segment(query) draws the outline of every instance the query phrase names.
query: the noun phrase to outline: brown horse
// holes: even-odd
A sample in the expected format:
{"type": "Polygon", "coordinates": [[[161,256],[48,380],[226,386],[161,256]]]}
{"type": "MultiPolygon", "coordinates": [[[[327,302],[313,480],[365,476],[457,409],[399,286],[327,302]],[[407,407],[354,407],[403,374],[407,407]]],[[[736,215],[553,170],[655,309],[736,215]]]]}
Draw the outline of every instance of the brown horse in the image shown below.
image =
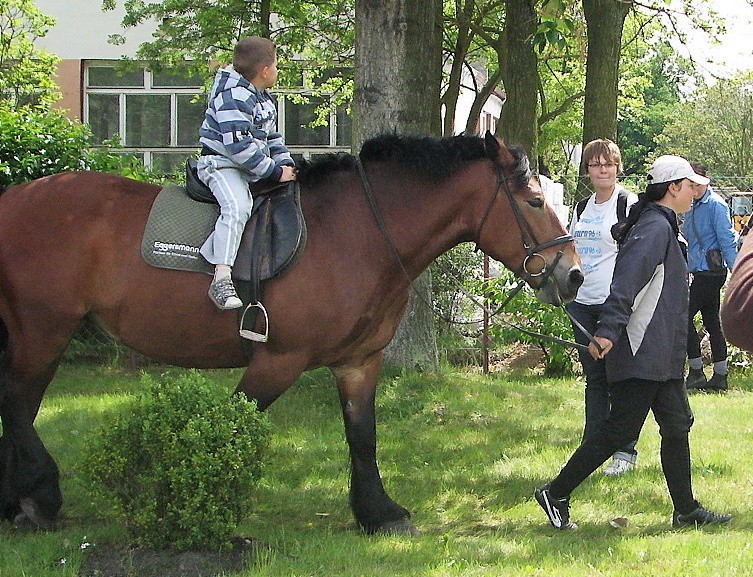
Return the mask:
{"type": "Polygon", "coordinates": [[[529,281],[543,301],[555,304],[572,299],[583,278],[574,246],[531,176],[526,156],[488,134],[485,139],[475,137],[431,138],[384,136],[366,142],[359,156],[331,156],[300,169],[301,201],[308,228],[308,242],[300,261],[284,276],[267,284],[264,303],[270,317],[270,341],[253,344],[252,357],[239,337],[237,314],[219,311],[207,298],[209,275],[152,268],[141,259],[140,244],[148,213],[160,187],[102,173],[65,173],[10,188],[0,196],[0,415],[4,432],[0,444],[0,514],[18,524],[49,526],[62,504],[57,467],[32,426],[43,397],[68,343],[88,314],[123,344],[156,360],[185,367],[216,368],[249,365],[237,389],[266,408],[306,370],[327,365],[336,376],[351,461],[351,504],[356,520],[365,531],[413,531],[408,511],[394,502],[384,490],[376,460],[375,394],[384,347],[391,341],[406,306],[410,284],[438,255],[467,240],[529,281]],[[372,189],[376,204],[371,205],[366,192],[372,189]]]}

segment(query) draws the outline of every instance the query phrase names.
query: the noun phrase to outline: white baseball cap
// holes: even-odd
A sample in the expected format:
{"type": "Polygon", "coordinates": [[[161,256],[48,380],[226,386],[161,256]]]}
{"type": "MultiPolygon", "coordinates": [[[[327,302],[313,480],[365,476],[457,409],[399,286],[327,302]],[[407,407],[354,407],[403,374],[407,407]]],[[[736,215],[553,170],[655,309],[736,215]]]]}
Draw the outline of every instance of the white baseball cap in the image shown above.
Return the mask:
{"type": "Polygon", "coordinates": [[[701,185],[709,185],[710,179],[695,172],[688,161],[683,157],[672,155],[664,155],[657,158],[648,172],[648,179],[651,184],[670,182],[686,179],[701,185]]]}

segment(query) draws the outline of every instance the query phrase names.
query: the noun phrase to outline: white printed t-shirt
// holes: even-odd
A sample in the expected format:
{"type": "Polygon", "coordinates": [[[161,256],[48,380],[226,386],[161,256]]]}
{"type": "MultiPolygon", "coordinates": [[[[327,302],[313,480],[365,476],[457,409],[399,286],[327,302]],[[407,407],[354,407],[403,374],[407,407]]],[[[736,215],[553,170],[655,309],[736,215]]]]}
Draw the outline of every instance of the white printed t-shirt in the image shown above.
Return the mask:
{"type": "MultiPolygon", "coordinates": [[[[570,226],[570,233],[574,238],[577,250],[582,263],[584,274],[584,281],[578,291],[575,301],[581,304],[590,305],[602,304],[609,294],[617,254],[618,246],[611,233],[612,226],[617,223],[617,201],[621,187],[617,186],[611,197],[604,203],[596,204],[594,193],[589,199],[579,219],[575,208],[570,226]]],[[[633,193],[629,193],[627,201],[627,212],[639,198],[633,193]]]]}

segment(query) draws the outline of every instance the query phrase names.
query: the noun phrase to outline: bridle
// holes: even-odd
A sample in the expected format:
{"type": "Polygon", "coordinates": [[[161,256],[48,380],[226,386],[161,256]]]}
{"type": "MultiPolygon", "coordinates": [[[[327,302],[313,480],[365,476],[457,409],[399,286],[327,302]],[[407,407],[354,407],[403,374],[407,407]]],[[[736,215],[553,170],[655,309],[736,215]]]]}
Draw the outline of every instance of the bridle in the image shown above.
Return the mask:
{"type": "MultiPolygon", "coordinates": [[[[499,314],[524,286],[528,281],[539,276],[542,286],[552,274],[563,255],[563,250],[559,250],[550,264],[540,251],[553,246],[574,242],[573,235],[565,234],[545,242],[539,243],[530,225],[523,214],[519,205],[515,199],[508,183],[508,177],[499,164],[495,162],[495,166],[497,174],[497,187],[483,215],[476,237],[476,250],[480,248],[481,235],[488,216],[502,188],[505,192],[521,233],[522,241],[526,254],[520,270],[514,272],[521,280],[510,291],[490,317],[499,314]],[[536,259],[540,260],[541,267],[536,273],[529,270],[530,263],[536,259]]],[[[536,332],[506,321],[501,322],[527,335],[576,348],[588,350],[587,345],[536,332]]],[[[565,306],[561,305],[562,309],[575,326],[585,334],[589,340],[601,352],[602,347],[577,319],[569,312],[565,306]]],[[[482,303],[482,308],[486,309],[482,303]]]]}
{"type": "MultiPolygon", "coordinates": [[[[530,225],[523,214],[508,184],[508,179],[500,165],[495,162],[497,177],[497,186],[484,212],[476,237],[476,249],[479,249],[481,234],[494,204],[499,196],[500,191],[504,189],[520,230],[526,256],[519,270],[514,272],[521,279],[494,311],[488,311],[487,307],[478,301],[461,287],[457,287],[478,306],[487,311],[490,317],[498,315],[530,279],[540,277],[542,286],[552,274],[563,255],[563,250],[558,251],[552,263],[548,263],[540,251],[553,246],[574,242],[572,235],[566,234],[542,243],[539,243],[530,225]],[[537,273],[529,270],[530,263],[538,258],[543,265],[537,273]]],[[[372,189],[360,158],[356,156],[355,160],[367,198],[378,225],[386,240],[392,254],[409,283],[412,281],[393,242],[382,216],[372,189]]],[[[528,335],[587,350],[586,345],[534,332],[503,320],[508,325],[528,335]]],[[[567,316],[588,336],[590,341],[600,348],[594,339],[570,313],[562,306],[567,316]]],[[[425,303],[432,309],[431,303],[425,303]]]]}
{"type": "Polygon", "coordinates": [[[493,206],[499,196],[500,190],[504,190],[520,230],[523,244],[526,254],[520,269],[513,272],[520,277],[523,283],[540,276],[542,284],[551,276],[563,254],[562,250],[558,251],[552,263],[548,264],[546,258],[539,252],[553,246],[574,242],[572,235],[566,234],[542,243],[538,242],[530,225],[523,214],[519,205],[515,199],[508,183],[508,179],[500,165],[495,163],[497,174],[497,186],[483,215],[476,237],[476,249],[479,251],[482,231],[493,206]],[[532,262],[538,262],[543,265],[537,272],[532,272],[529,268],[532,262]]]}

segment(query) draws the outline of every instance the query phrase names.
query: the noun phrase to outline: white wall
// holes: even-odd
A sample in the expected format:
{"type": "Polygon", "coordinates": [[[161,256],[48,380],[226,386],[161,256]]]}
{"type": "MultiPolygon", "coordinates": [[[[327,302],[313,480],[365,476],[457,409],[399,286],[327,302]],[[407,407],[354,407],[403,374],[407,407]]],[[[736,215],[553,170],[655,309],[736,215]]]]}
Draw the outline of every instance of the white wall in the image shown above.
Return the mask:
{"type": "Polygon", "coordinates": [[[45,14],[56,18],[56,24],[45,37],[38,40],[37,45],[65,59],[117,59],[123,56],[133,57],[140,43],[151,40],[155,25],[141,25],[137,27],[125,29],[120,25],[124,15],[123,0],[118,0],[118,6],[115,10],[102,12],[102,0],[36,0],[36,6],[45,14]],[[108,37],[112,34],[122,34],[126,39],[126,43],[118,46],[108,43],[108,37]]]}
{"type": "MultiPolygon", "coordinates": [[[[471,74],[467,67],[463,67],[461,82],[461,88],[456,107],[455,118],[453,122],[453,126],[454,134],[461,134],[465,129],[467,120],[472,106],[475,99],[475,93],[471,88],[473,85],[471,74]]],[[[492,94],[487,100],[482,111],[491,114],[494,118],[499,119],[503,102],[496,94],[492,94]]],[[[487,72],[479,69],[474,71],[476,72],[478,85],[483,85],[486,81],[487,72]]]]}

